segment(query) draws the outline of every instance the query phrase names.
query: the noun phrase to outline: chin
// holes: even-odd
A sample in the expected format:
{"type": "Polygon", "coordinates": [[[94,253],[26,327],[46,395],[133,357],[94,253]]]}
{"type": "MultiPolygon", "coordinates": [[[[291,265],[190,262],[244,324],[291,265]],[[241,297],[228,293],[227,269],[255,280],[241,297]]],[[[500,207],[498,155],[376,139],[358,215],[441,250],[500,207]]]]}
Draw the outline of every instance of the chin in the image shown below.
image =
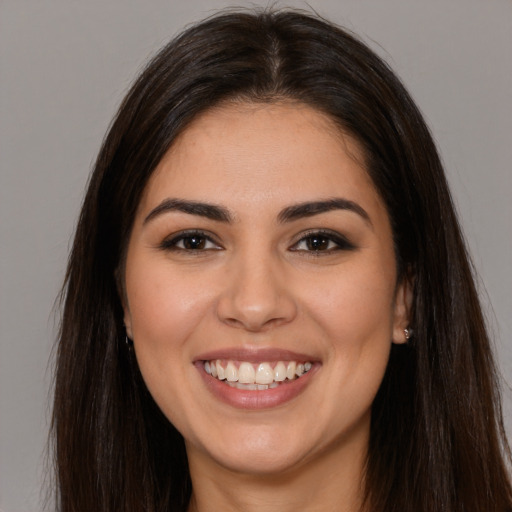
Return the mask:
{"type": "Polygon", "coordinates": [[[190,459],[191,452],[197,453],[201,452],[203,457],[209,459],[219,466],[233,472],[251,475],[270,476],[277,474],[281,474],[299,466],[309,452],[299,433],[295,431],[291,437],[289,432],[278,432],[275,427],[259,426],[248,429],[241,427],[224,432],[221,436],[208,436],[206,442],[193,443],[186,441],[187,450],[190,459]],[[212,442],[215,437],[216,443],[212,442]]]}
{"type": "Polygon", "coordinates": [[[254,448],[234,453],[226,453],[212,454],[217,464],[233,472],[250,475],[265,477],[281,475],[299,467],[304,459],[305,455],[302,451],[294,450],[287,450],[282,447],[279,449],[258,449],[254,448]]]}

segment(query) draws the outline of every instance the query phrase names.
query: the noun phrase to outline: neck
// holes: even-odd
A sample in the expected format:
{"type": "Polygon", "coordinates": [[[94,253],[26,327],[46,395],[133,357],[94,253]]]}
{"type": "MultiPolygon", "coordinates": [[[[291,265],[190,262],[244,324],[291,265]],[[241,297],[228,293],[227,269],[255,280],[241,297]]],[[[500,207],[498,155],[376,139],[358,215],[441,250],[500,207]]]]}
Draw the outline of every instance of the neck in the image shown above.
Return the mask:
{"type": "Polygon", "coordinates": [[[228,512],[276,512],[298,512],[363,512],[363,487],[366,446],[362,450],[360,445],[349,446],[340,444],[340,446],[330,446],[321,454],[313,459],[294,465],[292,469],[264,475],[241,473],[218,464],[202,452],[197,452],[191,447],[187,446],[193,489],[189,512],[217,512],[221,510],[228,512]]]}

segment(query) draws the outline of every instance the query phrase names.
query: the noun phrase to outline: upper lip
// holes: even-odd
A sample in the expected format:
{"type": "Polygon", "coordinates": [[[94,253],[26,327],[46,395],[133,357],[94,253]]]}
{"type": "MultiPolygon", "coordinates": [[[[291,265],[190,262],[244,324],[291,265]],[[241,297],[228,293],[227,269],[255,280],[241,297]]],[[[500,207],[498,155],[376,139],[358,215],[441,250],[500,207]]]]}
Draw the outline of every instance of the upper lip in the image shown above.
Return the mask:
{"type": "Polygon", "coordinates": [[[319,359],[310,355],[293,351],[283,349],[262,347],[233,347],[214,350],[203,353],[196,357],[195,361],[230,360],[244,361],[254,363],[269,361],[304,361],[315,362],[319,359]]]}

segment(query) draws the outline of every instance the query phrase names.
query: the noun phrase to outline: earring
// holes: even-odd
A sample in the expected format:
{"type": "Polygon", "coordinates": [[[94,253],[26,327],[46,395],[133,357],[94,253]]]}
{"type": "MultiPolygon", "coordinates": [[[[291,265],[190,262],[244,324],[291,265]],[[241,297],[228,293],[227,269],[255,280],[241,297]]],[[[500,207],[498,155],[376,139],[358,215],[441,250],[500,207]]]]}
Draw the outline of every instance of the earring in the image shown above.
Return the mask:
{"type": "Polygon", "coordinates": [[[408,340],[412,337],[413,333],[412,329],[408,328],[405,328],[404,331],[404,333],[406,341],[410,341],[408,340]]]}
{"type": "Polygon", "coordinates": [[[133,340],[131,340],[126,334],[125,339],[125,343],[129,351],[133,349],[133,340]]]}

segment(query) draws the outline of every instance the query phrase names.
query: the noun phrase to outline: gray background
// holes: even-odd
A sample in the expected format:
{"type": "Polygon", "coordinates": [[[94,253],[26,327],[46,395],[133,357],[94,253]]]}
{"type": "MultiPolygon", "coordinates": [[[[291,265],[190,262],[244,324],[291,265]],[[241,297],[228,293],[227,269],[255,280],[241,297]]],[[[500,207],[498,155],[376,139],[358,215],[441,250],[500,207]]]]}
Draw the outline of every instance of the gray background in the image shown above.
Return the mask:
{"type": "MultiPolygon", "coordinates": [[[[48,426],[51,373],[50,353],[59,316],[51,312],[63,275],[69,244],[88,174],[109,121],[135,74],[151,54],[187,23],[199,20],[222,6],[248,3],[207,0],[167,1],[91,0],[0,0],[0,288],[0,508],[5,512],[35,512],[41,509],[40,487],[46,473],[43,456],[48,426]]],[[[316,11],[357,32],[398,72],[422,109],[439,145],[480,279],[483,301],[496,336],[497,355],[506,382],[512,382],[512,280],[511,177],[512,145],[512,1],[506,0],[310,0],[316,11]]],[[[505,391],[507,427],[512,432],[511,392],[505,391]]],[[[304,2],[290,1],[286,5],[306,7],[304,2]]]]}

